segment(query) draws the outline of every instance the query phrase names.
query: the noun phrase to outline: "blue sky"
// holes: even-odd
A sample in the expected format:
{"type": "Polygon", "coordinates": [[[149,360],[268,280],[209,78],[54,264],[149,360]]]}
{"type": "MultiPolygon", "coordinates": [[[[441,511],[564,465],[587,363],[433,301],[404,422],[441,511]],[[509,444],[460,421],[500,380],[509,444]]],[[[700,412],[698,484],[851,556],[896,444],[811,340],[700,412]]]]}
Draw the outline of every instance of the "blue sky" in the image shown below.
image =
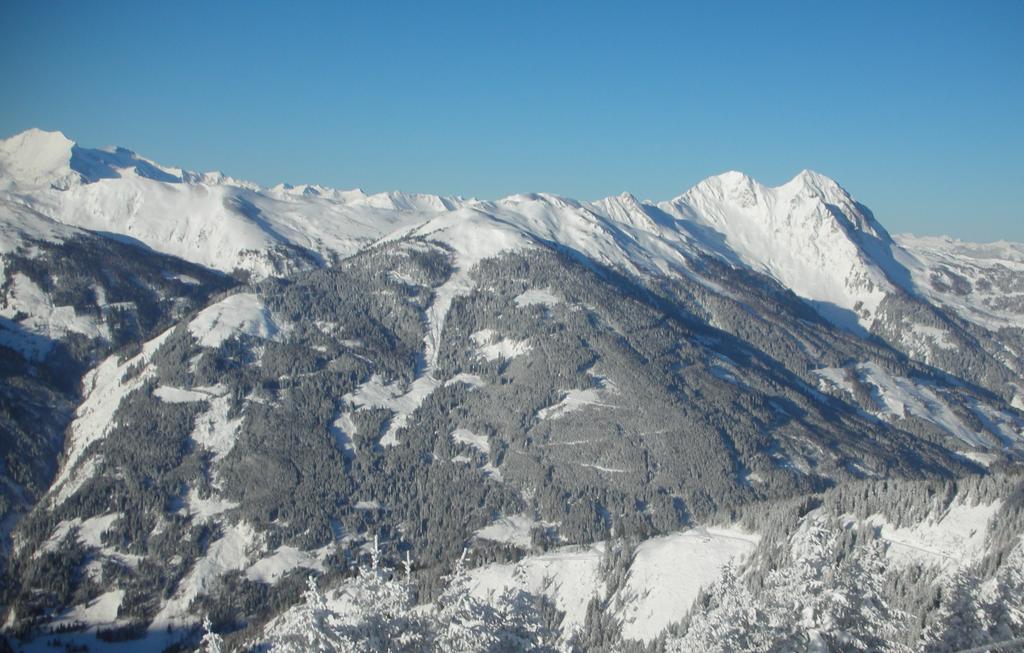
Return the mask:
{"type": "Polygon", "coordinates": [[[424,3],[96,2],[7,2],[0,4],[0,134],[5,136],[33,126],[60,130],[85,146],[122,144],[162,163],[223,172],[269,185],[280,181],[490,197],[525,191],[547,191],[587,200],[628,190],[641,198],[668,199],[710,174],[736,168],[774,186],[807,167],[837,178],[893,232],[944,233],[973,240],[1024,239],[1024,53],[1024,1],[997,2],[587,3],[515,2],[424,3]]]}

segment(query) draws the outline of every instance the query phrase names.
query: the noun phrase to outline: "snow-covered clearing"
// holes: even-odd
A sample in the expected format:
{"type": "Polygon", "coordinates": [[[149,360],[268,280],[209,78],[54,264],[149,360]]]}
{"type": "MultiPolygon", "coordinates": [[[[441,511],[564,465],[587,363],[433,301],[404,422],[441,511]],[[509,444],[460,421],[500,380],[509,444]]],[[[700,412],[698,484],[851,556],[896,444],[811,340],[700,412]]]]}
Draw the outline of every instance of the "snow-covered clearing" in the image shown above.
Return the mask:
{"type": "Polygon", "coordinates": [[[1000,508],[1001,502],[971,506],[958,497],[943,515],[910,527],[896,528],[880,515],[873,515],[867,521],[880,529],[880,537],[890,543],[886,556],[898,564],[917,562],[936,565],[948,569],[954,569],[975,561],[984,554],[989,521],[1000,508]]]}
{"type": "Polygon", "coordinates": [[[517,341],[512,339],[500,338],[492,329],[483,329],[472,334],[471,338],[477,347],[477,355],[489,361],[504,359],[511,359],[530,352],[531,347],[528,341],[517,341]]]}
{"type": "Polygon", "coordinates": [[[231,399],[227,395],[210,400],[208,409],[196,417],[190,438],[197,444],[212,452],[214,462],[218,462],[230,452],[235,443],[244,418],[241,414],[233,418],[228,417],[230,411],[231,399]]]}
{"type": "Polygon", "coordinates": [[[164,603],[152,623],[153,629],[162,629],[168,627],[188,627],[197,621],[196,615],[192,614],[189,609],[192,602],[196,597],[214,588],[220,576],[230,571],[246,569],[249,565],[250,554],[258,547],[258,539],[252,527],[244,522],[233,525],[224,525],[223,536],[210,544],[205,556],[197,560],[189,573],[179,584],[174,596],[164,603]]]}
{"type": "Polygon", "coordinates": [[[514,298],[515,304],[520,307],[539,305],[551,307],[562,302],[548,287],[542,289],[530,289],[522,293],[514,298]]]}
{"type": "Polygon", "coordinates": [[[476,531],[473,535],[478,539],[510,544],[523,549],[529,549],[532,543],[531,530],[538,523],[524,515],[513,515],[499,518],[491,524],[476,531]]]}
{"type": "Polygon", "coordinates": [[[759,540],[758,536],[734,529],[707,528],[691,530],[647,540],[639,546],[625,586],[618,595],[628,599],[622,612],[624,638],[649,642],[670,624],[680,619],[691,606],[700,589],[714,582],[727,562],[748,554],[755,548],[759,540]]]}
{"type": "Polygon", "coordinates": [[[316,559],[313,555],[290,546],[281,546],[273,553],[261,559],[246,569],[245,576],[251,580],[274,584],[278,581],[287,573],[297,568],[311,569],[321,573],[325,570],[322,562],[316,559]]]}
{"type": "Polygon", "coordinates": [[[625,473],[626,470],[621,469],[617,468],[613,468],[605,467],[600,465],[587,463],[580,463],[581,467],[592,469],[602,472],[609,473],[625,473]]]}
{"type": "Polygon", "coordinates": [[[106,325],[91,314],[77,314],[73,306],[55,306],[49,296],[25,274],[18,272],[12,275],[4,303],[0,307],[0,317],[10,320],[17,318],[17,330],[13,328],[0,330],[0,344],[11,347],[26,356],[29,360],[40,361],[46,357],[52,345],[47,341],[61,339],[72,333],[80,334],[92,339],[109,339],[110,333],[106,325]]]}
{"type": "Polygon", "coordinates": [[[596,389],[573,389],[565,392],[565,396],[556,404],[539,410],[537,414],[538,419],[558,419],[570,413],[592,406],[611,408],[616,408],[615,405],[603,403],[600,391],[596,389]]]}
{"type": "Polygon", "coordinates": [[[451,438],[456,442],[470,445],[486,455],[490,454],[490,445],[487,436],[479,435],[465,429],[460,428],[451,433],[451,438]]]}
{"type": "Polygon", "coordinates": [[[218,348],[223,341],[235,335],[242,334],[272,340],[287,331],[286,327],[278,325],[273,319],[269,310],[254,293],[240,293],[230,296],[204,309],[188,325],[189,330],[202,347],[218,348]]]}
{"type": "Polygon", "coordinates": [[[386,433],[381,437],[380,446],[389,446],[397,443],[397,431],[405,426],[410,416],[441,383],[431,374],[423,374],[418,377],[408,386],[404,386],[398,381],[386,385],[379,376],[374,374],[369,381],[359,386],[355,391],[344,396],[357,410],[361,408],[384,408],[395,412],[386,433]]]}
{"type": "Polygon", "coordinates": [[[337,446],[346,456],[353,457],[358,453],[354,439],[358,429],[352,418],[351,412],[341,412],[329,426],[329,432],[334,438],[337,446]]]}
{"type": "Polygon", "coordinates": [[[185,403],[203,401],[222,395],[226,392],[225,388],[218,386],[207,388],[202,388],[184,389],[171,386],[159,386],[153,390],[154,396],[166,403],[185,403]]]}
{"type": "Polygon", "coordinates": [[[216,495],[212,495],[204,499],[200,497],[196,489],[192,488],[186,498],[186,504],[184,509],[194,522],[204,522],[227,511],[239,507],[238,503],[216,495]]]}
{"type": "Polygon", "coordinates": [[[528,556],[519,563],[524,573],[516,575],[515,564],[490,564],[470,571],[471,584],[469,589],[473,595],[482,599],[501,594],[506,588],[518,588],[534,593],[542,593],[554,602],[557,608],[566,613],[562,624],[563,632],[569,632],[573,626],[581,625],[585,622],[587,604],[593,596],[603,595],[604,587],[600,572],[600,565],[604,544],[599,544],[587,547],[569,547],[537,556],[528,556]]]}
{"type": "MultiPolygon", "coordinates": [[[[734,529],[709,528],[690,530],[647,540],[640,545],[625,585],[617,596],[628,600],[620,615],[624,621],[624,633],[627,638],[650,641],[667,626],[683,617],[702,588],[714,582],[727,562],[750,553],[759,541],[759,536],[734,529]]],[[[516,587],[548,596],[566,615],[562,625],[564,634],[585,622],[587,603],[595,596],[605,596],[607,589],[599,568],[605,544],[599,543],[585,547],[566,547],[550,553],[528,556],[519,563],[525,573],[515,575],[516,564],[492,564],[471,570],[471,593],[482,598],[497,594],[509,587],[516,587]]],[[[500,521],[490,526],[496,535],[520,532],[526,524],[525,518],[507,518],[508,522],[500,521]]]]}
{"type": "Polygon", "coordinates": [[[118,611],[125,594],[124,590],[111,590],[99,596],[85,604],[74,607],[63,617],[54,624],[66,623],[68,624],[81,623],[98,626],[112,624],[118,620],[118,611]]]}
{"type": "Polygon", "coordinates": [[[460,373],[445,382],[444,386],[449,386],[456,383],[461,383],[469,386],[475,389],[486,385],[486,382],[478,375],[467,373],[460,373]]]}

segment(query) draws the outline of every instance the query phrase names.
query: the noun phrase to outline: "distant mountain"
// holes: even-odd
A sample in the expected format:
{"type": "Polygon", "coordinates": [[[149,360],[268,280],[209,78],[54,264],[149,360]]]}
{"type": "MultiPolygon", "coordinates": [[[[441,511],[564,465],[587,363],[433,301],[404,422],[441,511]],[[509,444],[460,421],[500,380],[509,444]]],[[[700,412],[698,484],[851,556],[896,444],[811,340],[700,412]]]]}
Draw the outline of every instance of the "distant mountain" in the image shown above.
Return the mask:
{"type": "MultiPolygon", "coordinates": [[[[88,151],[57,134],[31,131],[0,142],[0,342],[7,402],[0,424],[19,444],[4,451],[10,545],[2,597],[8,633],[82,627],[110,639],[148,637],[166,644],[192,636],[200,615],[214,614],[221,630],[247,630],[295,603],[310,572],[340,581],[376,537],[392,566],[409,554],[425,602],[444,590],[439,578],[469,545],[483,561],[503,562],[622,538],[681,537],[679,529],[727,522],[807,496],[907,480],[931,489],[964,478],[1000,478],[1019,469],[1024,451],[1024,402],[1019,384],[1024,365],[1024,246],[890,236],[869,211],[832,180],[807,170],[775,189],[733,172],[709,178],[670,202],[642,202],[627,194],[587,203],[546,194],[523,194],[490,201],[395,193],[370,194],[311,186],[262,188],[215,173],[198,174],[156,164],[123,149],[88,151]]],[[[642,627],[615,626],[620,635],[650,641],[686,608],[642,627]]],[[[578,643],[605,631],[572,604],[578,643]]],[[[774,526],[747,519],[745,528],[769,534],[774,526]]],[[[735,552],[749,551],[759,539],[748,532],[735,552]]],[[[609,615],[641,614],[622,602],[609,615]]],[[[1008,497],[1012,482],[989,497],[1008,497]]]]}
{"type": "MultiPolygon", "coordinates": [[[[30,130],[0,143],[0,202],[51,220],[131,242],[217,270],[247,273],[258,279],[331,264],[383,239],[434,232],[477,258],[542,240],[628,273],[654,277],[700,277],[694,262],[707,256],[766,275],[812,304],[818,313],[845,330],[878,335],[911,356],[1013,397],[1014,385],[1024,369],[1021,357],[1021,246],[964,246],[934,249],[921,240],[894,241],[868,210],[828,177],[806,170],[779,188],[768,188],[737,172],[709,178],[673,200],[659,203],[641,202],[626,194],[590,203],[547,195],[519,195],[493,201],[398,193],[369,194],[311,186],[263,188],[216,173],[195,173],[156,164],[122,148],[99,150],[80,148],[61,134],[30,130]],[[978,287],[966,293],[963,280],[983,275],[978,287]],[[977,331],[1004,331],[995,343],[977,331]],[[1017,259],[993,257],[998,252],[1019,252],[1017,259]],[[935,313],[935,304],[949,314],[935,313]]],[[[38,235],[43,237],[58,226],[40,225],[38,235]]]]}

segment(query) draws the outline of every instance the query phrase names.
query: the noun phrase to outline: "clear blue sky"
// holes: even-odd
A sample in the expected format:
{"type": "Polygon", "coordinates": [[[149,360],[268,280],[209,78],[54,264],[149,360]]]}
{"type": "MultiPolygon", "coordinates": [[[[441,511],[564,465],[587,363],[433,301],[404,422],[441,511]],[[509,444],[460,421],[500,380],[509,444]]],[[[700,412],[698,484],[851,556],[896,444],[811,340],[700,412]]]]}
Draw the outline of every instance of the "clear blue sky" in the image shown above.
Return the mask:
{"type": "Polygon", "coordinates": [[[216,169],[265,184],[313,182],[372,191],[392,189],[490,197],[525,191],[547,191],[588,200],[627,190],[643,198],[669,199],[709,175],[735,168],[773,185],[806,167],[837,178],[893,232],[947,233],[967,239],[1024,238],[1024,2],[749,2],[666,3],[530,2],[405,3],[115,2],[4,1],[0,7],[0,134],[5,136],[32,126],[60,130],[85,146],[122,144],[160,162],[195,169],[216,169]]]}

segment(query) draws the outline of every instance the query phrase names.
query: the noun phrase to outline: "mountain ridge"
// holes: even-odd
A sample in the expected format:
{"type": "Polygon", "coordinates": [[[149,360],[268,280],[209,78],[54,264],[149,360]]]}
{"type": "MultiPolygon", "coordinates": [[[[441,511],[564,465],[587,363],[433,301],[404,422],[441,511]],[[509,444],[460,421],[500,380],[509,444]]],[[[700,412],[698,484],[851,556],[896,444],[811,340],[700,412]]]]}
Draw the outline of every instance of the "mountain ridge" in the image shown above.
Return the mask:
{"type": "MultiPolygon", "coordinates": [[[[967,330],[1013,327],[1024,317],[1024,289],[1005,279],[1002,269],[976,260],[949,264],[950,247],[936,254],[936,241],[894,240],[871,212],[830,177],[805,169],[785,183],[771,188],[736,170],[709,177],[668,202],[641,201],[627,193],[588,202],[548,193],[514,194],[494,201],[393,191],[376,194],[311,185],[263,187],[218,173],[194,173],[158,164],[121,148],[88,151],[59,133],[30,130],[0,142],[0,200],[56,222],[125,240],[211,268],[257,280],[330,265],[376,244],[411,234],[431,233],[465,254],[484,245],[493,256],[501,251],[492,242],[503,242],[512,250],[550,243],[627,273],[660,279],[684,276],[714,286],[700,271],[707,256],[767,276],[799,296],[829,322],[859,335],[881,334],[921,361],[950,359],[949,346],[972,341],[967,330]],[[950,308],[966,325],[925,316],[932,303],[950,308]]],[[[986,354],[1005,361],[1014,373],[1024,371],[1018,349],[996,346],[986,354]]],[[[16,249],[19,235],[8,230],[4,248],[16,249]]],[[[996,251],[997,246],[974,245],[974,253],[996,251]]]]}
{"type": "MultiPolygon", "coordinates": [[[[588,203],[543,192],[486,200],[281,185],[268,189],[225,176],[163,167],[122,149],[83,150],[61,135],[34,133],[49,148],[0,143],[0,373],[0,427],[18,437],[5,449],[0,506],[1,618],[7,633],[39,634],[50,628],[84,628],[98,636],[170,644],[193,636],[198,614],[214,613],[225,629],[251,629],[297,601],[296,587],[310,572],[340,579],[380,538],[391,564],[409,554],[426,602],[437,596],[439,576],[467,546],[496,563],[606,540],[669,536],[641,547],[637,574],[671,540],[663,565],[703,540],[698,529],[670,537],[682,527],[728,525],[767,506],[813,508],[807,495],[857,486],[886,488],[891,479],[952,484],[1018,470],[1024,451],[1023,352],[1024,270],[1013,247],[893,239],[868,210],[828,177],[807,171],[774,188],[735,172],[711,177],[670,202],[643,202],[627,193],[588,203]]],[[[600,606],[574,603],[563,636],[579,626],[601,639],[600,606]]],[[[622,627],[623,635],[647,640],[683,613],[673,608],[643,628],[622,627]]],[[[710,560],[701,546],[711,581],[731,555],[710,560]]],[[[773,521],[755,521],[749,532],[771,534],[773,521]]],[[[644,609],[642,602],[608,611],[622,616],[644,609]]]]}

